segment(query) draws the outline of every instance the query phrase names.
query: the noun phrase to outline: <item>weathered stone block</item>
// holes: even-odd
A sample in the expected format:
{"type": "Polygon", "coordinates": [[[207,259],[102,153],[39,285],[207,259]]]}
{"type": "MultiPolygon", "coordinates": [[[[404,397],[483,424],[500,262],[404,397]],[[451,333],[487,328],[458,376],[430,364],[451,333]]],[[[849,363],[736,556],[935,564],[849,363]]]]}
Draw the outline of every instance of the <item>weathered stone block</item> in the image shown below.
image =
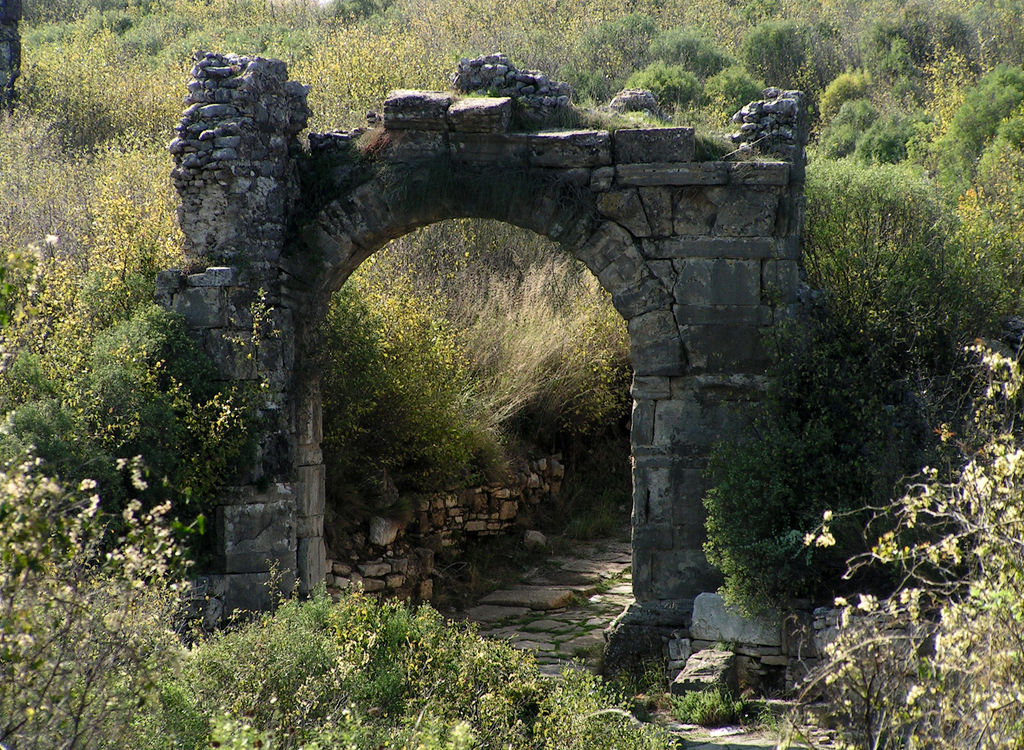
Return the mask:
{"type": "Polygon", "coordinates": [[[680,328],[682,337],[685,342],[689,364],[693,369],[718,372],[741,371],[762,371],[767,363],[760,327],[754,326],[731,325],[687,325],[680,328]]]}
{"type": "Polygon", "coordinates": [[[603,216],[613,219],[628,230],[636,237],[648,237],[651,233],[644,207],[636,190],[631,189],[609,191],[600,195],[597,200],[598,209],[603,216]]]}
{"type": "Polygon", "coordinates": [[[530,150],[527,136],[514,134],[498,134],[451,132],[448,139],[450,152],[454,162],[474,164],[502,164],[512,168],[521,168],[528,162],[530,150]]]}
{"type": "Polygon", "coordinates": [[[674,695],[681,695],[688,692],[705,690],[716,687],[722,687],[734,693],[738,691],[736,656],[732,652],[708,649],[694,653],[687,661],[686,666],[670,685],[670,692],[674,695]]]}
{"type": "Polygon", "coordinates": [[[705,257],[728,259],[765,258],[775,257],[780,251],[776,242],[769,238],[726,238],[683,236],[654,241],[644,240],[642,244],[644,256],[651,259],[660,258],[671,259],[705,257]]]}
{"type": "Polygon", "coordinates": [[[669,377],[647,376],[642,376],[634,375],[631,385],[631,394],[634,399],[657,399],[668,398],[671,394],[671,389],[669,377]]]}
{"type": "Polygon", "coordinates": [[[677,261],[678,278],[674,291],[675,301],[680,304],[697,305],[726,305],[755,306],[761,303],[761,264],[759,260],[684,258],[677,261]]]}
{"type": "Polygon", "coordinates": [[[452,131],[484,133],[503,133],[507,131],[512,115],[512,99],[508,97],[467,97],[453,103],[447,110],[448,126],[452,131]]]}
{"type": "Polygon", "coordinates": [[[631,359],[635,373],[642,376],[655,375],[681,375],[686,368],[686,359],[678,328],[671,312],[662,310],[649,312],[631,319],[628,324],[630,337],[631,359]]]}
{"type": "Polygon", "coordinates": [[[634,239],[625,229],[613,222],[604,222],[597,229],[583,244],[575,253],[576,257],[583,261],[595,275],[599,275],[611,262],[628,248],[635,247],[634,239]]]}
{"type": "Polygon", "coordinates": [[[771,259],[763,261],[762,267],[762,286],[766,299],[775,305],[788,305],[795,301],[799,282],[799,265],[797,261],[791,260],[778,260],[771,259]]]}
{"type": "Polygon", "coordinates": [[[403,523],[397,519],[385,518],[375,516],[370,519],[370,540],[373,545],[386,546],[395,542],[404,527],[403,523]]]}
{"type": "Polygon", "coordinates": [[[613,133],[615,159],[617,163],[688,162],[693,161],[695,148],[694,129],[690,127],[672,128],[620,129],[613,133]]]}
{"type": "MultiPolygon", "coordinates": [[[[389,140],[386,149],[387,158],[395,162],[415,162],[424,161],[447,153],[448,145],[447,132],[440,130],[406,129],[388,131],[389,140]]],[[[387,218],[382,215],[366,217],[371,225],[380,225],[380,219],[387,218]]]]}
{"type": "Polygon", "coordinates": [[[645,187],[638,190],[652,235],[658,237],[665,237],[673,234],[673,208],[671,194],[669,189],[660,187],[645,187]]]}
{"type": "Polygon", "coordinates": [[[690,631],[692,637],[709,641],[773,646],[777,647],[781,645],[781,626],[777,615],[755,619],[745,617],[727,609],[722,597],[716,593],[705,592],[697,596],[694,601],[693,620],[690,631]]]}
{"type": "Polygon", "coordinates": [[[605,131],[561,131],[550,133],[539,133],[528,136],[530,155],[530,163],[535,166],[556,167],[598,167],[612,164],[610,135],[605,131]]]}
{"type": "Polygon", "coordinates": [[[450,94],[439,92],[415,90],[394,90],[383,102],[383,119],[385,128],[390,129],[442,130],[446,128],[446,113],[453,100],[450,94]]]}
{"type": "Polygon", "coordinates": [[[324,532],[324,515],[318,515],[314,516],[298,516],[296,520],[297,536],[300,540],[305,537],[312,537],[323,536],[324,532]]]}
{"type": "Polygon", "coordinates": [[[746,188],[741,193],[731,192],[726,200],[721,200],[714,227],[714,233],[719,235],[740,236],[771,236],[775,233],[780,194],[776,188],[746,188]]]}
{"type": "Polygon", "coordinates": [[[697,325],[738,325],[763,327],[771,324],[774,318],[774,309],[766,305],[750,306],[718,305],[687,305],[675,305],[673,309],[676,319],[680,326],[697,325]]]}
{"type": "Polygon", "coordinates": [[[239,284],[239,276],[237,267],[227,266],[221,266],[219,267],[209,267],[203,273],[191,274],[187,278],[187,284],[192,287],[221,286],[231,286],[239,284]]]}
{"type": "Polygon", "coordinates": [[[272,578],[270,572],[231,574],[213,577],[220,581],[224,591],[224,612],[228,617],[235,612],[250,612],[270,610],[279,596],[288,596],[292,591],[296,578],[294,566],[279,570],[277,580],[272,578]],[[270,585],[273,580],[276,585],[270,585]]]}
{"type": "Polygon", "coordinates": [[[173,297],[172,310],[184,317],[187,325],[192,329],[213,328],[221,328],[229,325],[230,317],[227,296],[221,288],[215,287],[193,287],[184,289],[173,297]]]}
{"type": "Polygon", "coordinates": [[[681,163],[670,162],[666,163],[634,164],[616,164],[616,183],[625,186],[693,186],[724,185],[729,182],[729,164],[724,162],[685,162],[681,163]]]}
{"type": "Polygon", "coordinates": [[[326,557],[326,548],[323,536],[300,537],[297,541],[297,552],[298,574],[300,593],[309,593],[324,581],[327,572],[326,557]]]}
{"type": "Polygon", "coordinates": [[[654,431],[654,421],[655,405],[653,401],[636,399],[633,405],[631,421],[630,437],[632,445],[653,445],[654,431]]]}
{"type": "Polygon", "coordinates": [[[296,527],[293,508],[284,503],[253,503],[244,505],[220,506],[216,512],[217,534],[223,545],[224,570],[228,573],[243,573],[267,571],[272,563],[276,563],[283,569],[294,569],[296,550],[296,527]]]}

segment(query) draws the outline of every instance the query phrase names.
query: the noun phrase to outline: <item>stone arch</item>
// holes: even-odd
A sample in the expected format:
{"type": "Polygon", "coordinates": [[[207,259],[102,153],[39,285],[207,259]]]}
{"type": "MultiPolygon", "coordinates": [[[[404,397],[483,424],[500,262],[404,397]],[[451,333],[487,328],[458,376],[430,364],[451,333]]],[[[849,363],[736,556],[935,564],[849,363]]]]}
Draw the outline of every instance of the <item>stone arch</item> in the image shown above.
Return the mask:
{"type": "Polygon", "coordinates": [[[369,133],[312,134],[307,151],[297,141],[309,115],[303,86],[289,80],[280,61],[199,53],[196,58],[187,109],[170,148],[177,164],[172,176],[183,201],[179,213],[191,269],[167,271],[158,278],[158,295],[165,305],[182,313],[228,380],[262,380],[269,395],[264,410],[268,426],[256,461],[229,478],[217,514],[222,585],[228,608],[263,606],[270,560],[309,590],[324,575],[322,426],[317,385],[300,367],[318,319],[330,295],[356,267],[389,240],[442,219],[466,217],[497,219],[547,236],[588,265],[628,323],[632,361],[633,583],[642,622],[655,628],[679,625],[694,595],[717,585],[702,553],[704,470],[711,443],[728,434],[763,387],[764,358],[758,338],[794,302],[798,275],[805,119],[798,94],[776,91],[772,101],[745,108],[745,134],[782,146],[762,161],[696,161],[694,133],[688,128],[509,133],[509,98],[461,99],[439,92],[394,92],[384,104],[381,127],[369,133]],[[249,309],[255,299],[263,306],[258,325],[249,309]]]}

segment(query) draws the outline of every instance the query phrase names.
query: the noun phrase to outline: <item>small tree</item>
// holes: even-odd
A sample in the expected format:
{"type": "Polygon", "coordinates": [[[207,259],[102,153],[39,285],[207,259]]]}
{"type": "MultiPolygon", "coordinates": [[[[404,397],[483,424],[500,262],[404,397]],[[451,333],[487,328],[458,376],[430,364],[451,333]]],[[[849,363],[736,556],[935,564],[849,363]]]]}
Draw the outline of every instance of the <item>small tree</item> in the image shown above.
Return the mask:
{"type": "MultiPolygon", "coordinates": [[[[0,471],[0,746],[22,749],[87,748],[114,746],[143,700],[157,662],[175,651],[167,646],[174,636],[167,627],[176,602],[170,580],[180,556],[162,519],[169,507],[163,506],[143,515],[135,502],[123,512],[124,537],[112,541],[99,514],[99,497],[92,493],[96,484],[85,480],[75,491],[67,491],[39,471],[37,462],[27,462],[0,471]]],[[[139,485],[142,481],[138,464],[126,467],[139,485]]]]}

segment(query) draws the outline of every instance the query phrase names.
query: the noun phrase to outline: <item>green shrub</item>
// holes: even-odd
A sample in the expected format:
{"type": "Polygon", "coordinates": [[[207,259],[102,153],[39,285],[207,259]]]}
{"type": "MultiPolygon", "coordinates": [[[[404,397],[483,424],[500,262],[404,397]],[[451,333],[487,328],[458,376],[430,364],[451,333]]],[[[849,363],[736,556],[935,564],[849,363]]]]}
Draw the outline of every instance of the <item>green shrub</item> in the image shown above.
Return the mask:
{"type": "Polygon", "coordinates": [[[649,15],[633,13],[614,20],[605,21],[587,30],[580,40],[576,52],[564,71],[567,80],[574,85],[578,95],[598,101],[606,100],[623,87],[627,77],[647,64],[648,48],[658,31],[655,19],[649,15]]]}
{"type": "Polygon", "coordinates": [[[711,107],[718,113],[725,117],[729,117],[749,102],[759,99],[764,86],[762,82],[751,78],[744,68],[740,66],[731,66],[708,78],[704,83],[703,100],[706,105],[711,107]]]}
{"type": "Polygon", "coordinates": [[[734,59],[729,55],[721,51],[712,41],[693,29],[676,27],[662,32],[651,41],[649,53],[651,59],[661,61],[669,65],[677,65],[694,74],[702,80],[714,75],[734,64],[734,59]]]}
{"type": "Polygon", "coordinates": [[[822,133],[819,144],[823,156],[832,159],[844,157],[854,153],[858,141],[878,118],[878,113],[868,99],[855,99],[843,103],[836,115],[822,133]]]}
{"type": "Polygon", "coordinates": [[[740,57],[750,74],[765,81],[768,85],[783,88],[798,88],[801,68],[805,65],[807,57],[805,32],[797,23],[790,21],[768,21],[752,29],[744,38],[740,48],[740,57]]]}
{"type": "Polygon", "coordinates": [[[823,292],[821,309],[784,330],[772,344],[775,360],[765,410],[748,442],[719,447],[711,460],[712,488],[706,496],[709,559],[724,572],[726,599],[752,612],[797,598],[823,599],[857,585],[886,588],[892,581],[874,580],[855,583],[841,580],[848,557],[866,550],[864,535],[871,516],[863,508],[883,503],[902,479],[935,458],[938,442],[930,427],[943,421],[956,422],[964,385],[959,350],[964,342],[988,330],[998,313],[987,305],[999,296],[975,266],[987,262],[955,240],[953,219],[935,189],[909,170],[893,167],[865,168],[849,162],[815,163],[808,174],[804,256],[809,282],[823,292]],[[834,546],[805,546],[804,541],[826,510],[835,514],[834,546]]]}
{"type": "Polygon", "coordinates": [[[935,152],[939,179],[946,187],[960,192],[965,189],[974,175],[975,166],[986,145],[997,133],[1002,122],[1013,115],[1024,101],[1024,69],[1018,67],[999,66],[990,72],[966,93],[963,103],[956,111],[947,131],[935,145],[935,152]]]}
{"type": "Polygon", "coordinates": [[[748,707],[746,701],[734,698],[726,688],[717,687],[698,691],[689,692],[680,697],[672,698],[672,712],[676,719],[686,724],[696,724],[707,727],[715,727],[737,723],[743,716],[748,707]]]}
{"type": "Polygon", "coordinates": [[[648,89],[653,93],[661,106],[667,108],[678,108],[687,106],[695,101],[701,87],[696,76],[678,65],[670,65],[658,61],[631,75],[625,84],[628,88],[648,89]]]}
{"type": "Polygon", "coordinates": [[[0,745],[7,747],[107,747],[115,737],[119,743],[146,700],[155,675],[172,667],[179,644],[169,628],[177,605],[171,586],[178,554],[170,541],[162,507],[149,514],[140,514],[137,504],[128,506],[118,518],[123,537],[104,524],[91,482],[83,482],[76,490],[67,490],[43,475],[32,462],[22,465],[6,465],[0,473],[0,745]]]}
{"type": "Polygon", "coordinates": [[[478,460],[494,453],[493,437],[487,430],[471,396],[473,385],[469,379],[464,352],[439,307],[439,300],[416,294],[404,278],[394,279],[385,286],[383,279],[356,275],[335,295],[322,330],[321,364],[325,422],[325,456],[335,501],[366,505],[374,488],[360,485],[360,480],[385,470],[401,489],[430,489],[465,480],[472,473],[486,468],[478,460]]]}
{"type": "Polygon", "coordinates": [[[846,72],[838,76],[827,86],[820,99],[819,104],[820,119],[824,123],[829,123],[838,113],[841,107],[848,101],[867,98],[870,92],[871,84],[871,75],[861,70],[846,72]]]}
{"type": "Polygon", "coordinates": [[[149,714],[139,714],[132,746],[148,749],[206,747],[210,731],[224,731],[231,722],[243,733],[271,739],[274,747],[444,748],[470,736],[478,746],[520,749],[611,747],[633,749],[662,747],[666,738],[655,728],[635,727],[597,677],[567,673],[561,682],[550,681],[539,674],[533,658],[500,641],[485,641],[464,626],[450,624],[428,606],[413,609],[393,602],[385,603],[354,593],[334,604],[321,592],[305,602],[286,601],[274,615],[262,615],[247,625],[214,636],[188,652],[178,672],[169,669],[159,687],[165,700],[149,714]],[[175,734],[175,727],[186,727],[188,735],[175,734]],[[205,725],[204,734],[193,730],[205,725]]]}
{"type": "Polygon", "coordinates": [[[907,145],[916,132],[913,118],[887,115],[875,120],[857,140],[854,154],[859,161],[869,164],[894,164],[906,160],[908,153],[907,145]]]}

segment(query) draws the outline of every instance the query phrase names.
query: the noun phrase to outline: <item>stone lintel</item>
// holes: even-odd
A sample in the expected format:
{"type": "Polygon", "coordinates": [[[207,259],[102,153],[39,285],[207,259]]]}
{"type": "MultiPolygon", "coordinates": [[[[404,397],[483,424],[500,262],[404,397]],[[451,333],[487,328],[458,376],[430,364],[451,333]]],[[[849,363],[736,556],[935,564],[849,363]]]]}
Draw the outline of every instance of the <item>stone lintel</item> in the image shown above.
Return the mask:
{"type": "Polygon", "coordinates": [[[453,101],[453,97],[447,93],[431,91],[401,89],[392,91],[383,103],[383,121],[386,129],[446,130],[446,113],[453,101]]]}
{"type": "Polygon", "coordinates": [[[787,186],[790,181],[791,165],[787,162],[761,162],[749,161],[730,163],[730,184],[787,186]]]}
{"type": "Polygon", "coordinates": [[[620,164],[630,163],[691,162],[694,157],[694,129],[690,127],[668,128],[618,129],[613,134],[614,150],[616,162],[620,164]]]}
{"type": "Polygon", "coordinates": [[[625,186],[658,186],[662,185],[683,186],[725,185],[729,182],[731,164],[724,162],[658,162],[660,163],[616,164],[616,182],[625,186]]]}
{"type": "Polygon", "coordinates": [[[508,168],[524,168],[529,159],[530,147],[528,136],[520,134],[472,132],[450,132],[448,139],[451,157],[455,162],[476,163],[494,163],[504,165],[508,168]]]}
{"type": "Polygon", "coordinates": [[[553,167],[598,167],[612,164],[611,137],[607,131],[560,131],[556,132],[530,134],[526,136],[529,146],[531,165],[553,167]]]}

